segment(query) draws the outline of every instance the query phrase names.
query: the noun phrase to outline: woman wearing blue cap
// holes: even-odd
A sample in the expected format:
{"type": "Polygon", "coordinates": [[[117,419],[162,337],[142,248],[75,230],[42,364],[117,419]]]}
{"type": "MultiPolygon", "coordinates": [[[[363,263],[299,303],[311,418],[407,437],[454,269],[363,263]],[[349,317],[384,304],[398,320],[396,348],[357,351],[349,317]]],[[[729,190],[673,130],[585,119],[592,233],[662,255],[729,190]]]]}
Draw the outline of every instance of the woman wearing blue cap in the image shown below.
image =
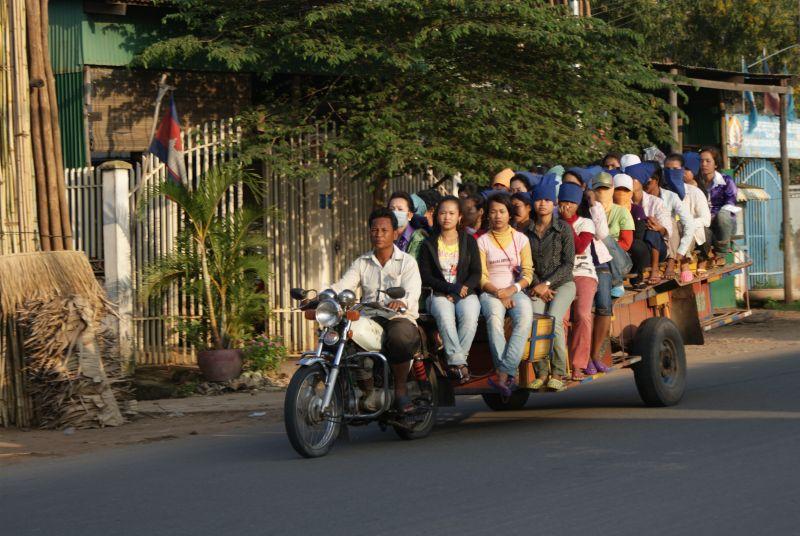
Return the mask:
{"type": "Polygon", "coordinates": [[[555,180],[543,180],[534,190],[534,221],[526,233],[530,242],[534,270],[530,293],[534,312],[540,314],[547,313],[555,318],[554,335],[554,348],[549,360],[541,360],[534,363],[536,378],[528,387],[534,389],[540,389],[545,386],[553,390],[560,391],[566,387],[564,379],[567,373],[568,354],[565,337],[563,320],[567,314],[575,296],[575,285],[573,281],[573,268],[575,253],[572,229],[565,223],[553,217],[556,195],[555,180]]]}

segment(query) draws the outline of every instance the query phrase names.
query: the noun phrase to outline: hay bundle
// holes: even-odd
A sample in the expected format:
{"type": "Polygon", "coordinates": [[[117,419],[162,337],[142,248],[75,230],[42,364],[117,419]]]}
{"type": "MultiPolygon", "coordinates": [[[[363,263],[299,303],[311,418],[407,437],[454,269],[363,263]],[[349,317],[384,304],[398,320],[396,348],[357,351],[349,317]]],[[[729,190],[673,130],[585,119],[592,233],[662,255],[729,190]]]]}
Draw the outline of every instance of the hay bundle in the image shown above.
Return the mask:
{"type": "MultiPolygon", "coordinates": [[[[0,397],[0,406],[14,407],[16,401],[24,397],[32,402],[34,416],[33,420],[18,418],[11,421],[18,426],[28,426],[35,423],[46,428],[65,427],[85,428],[120,425],[125,421],[126,402],[131,398],[130,382],[125,376],[125,367],[119,356],[116,334],[106,322],[114,313],[102,289],[95,279],[87,258],[82,252],[62,251],[0,256],[0,319],[15,323],[21,335],[24,361],[25,392],[0,397]]],[[[6,368],[22,372],[12,360],[6,359],[6,368]]],[[[0,373],[0,394],[11,391],[4,388],[4,376],[0,373]]],[[[0,366],[5,357],[0,353],[0,366]]]]}
{"type": "Polygon", "coordinates": [[[123,413],[130,396],[130,381],[125,377],[123,365],[115,352],[115,336],[102,321],[109,312],[102,302],[92,303],[84,297],[72,295],[48,300],[31,300],[18,310],[18,321],[25,333],[24,344],[28,389],[33,401],[38,424],[44,428],[62,428],[66,427],[85,428],[121,425],[125,422],[123,413]]]}

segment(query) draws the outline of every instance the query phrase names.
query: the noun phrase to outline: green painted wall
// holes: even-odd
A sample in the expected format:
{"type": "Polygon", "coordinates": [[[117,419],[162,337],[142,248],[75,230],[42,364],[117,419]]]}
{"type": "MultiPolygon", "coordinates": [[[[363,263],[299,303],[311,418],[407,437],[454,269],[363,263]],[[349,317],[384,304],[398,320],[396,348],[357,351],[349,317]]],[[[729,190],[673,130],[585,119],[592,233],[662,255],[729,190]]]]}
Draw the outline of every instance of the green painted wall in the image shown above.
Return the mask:
{"type": "Polygon", "coordinates": [[[49,47],[52,66],[55,74],[78,72],[82,71],[84,62],[82,51],[82,24],[85,18],[81,1],[71,0],[50,0],[49,5],[49,47]]]}

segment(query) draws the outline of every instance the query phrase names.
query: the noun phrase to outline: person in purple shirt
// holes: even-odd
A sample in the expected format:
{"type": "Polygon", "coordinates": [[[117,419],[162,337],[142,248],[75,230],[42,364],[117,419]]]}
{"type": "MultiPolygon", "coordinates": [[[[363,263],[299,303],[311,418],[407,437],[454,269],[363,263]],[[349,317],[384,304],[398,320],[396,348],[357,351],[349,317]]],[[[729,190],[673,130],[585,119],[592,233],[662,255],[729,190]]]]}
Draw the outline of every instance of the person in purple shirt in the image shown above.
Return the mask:
{"type": "Polygon", "coordinates": [[[735,182],[730,176],[721,174],[718,170],[721,166],[721,154],[715,147],[704,147],[700,152],[700,170],[698,182],[702,182],[707,193],[712,217],[711,228],[713,239],[714,252],[718,255],[724,255],[729,251],[731,239],[735,226],[735,214],[741,210],[737,205],[737,188],[735,182]]]}

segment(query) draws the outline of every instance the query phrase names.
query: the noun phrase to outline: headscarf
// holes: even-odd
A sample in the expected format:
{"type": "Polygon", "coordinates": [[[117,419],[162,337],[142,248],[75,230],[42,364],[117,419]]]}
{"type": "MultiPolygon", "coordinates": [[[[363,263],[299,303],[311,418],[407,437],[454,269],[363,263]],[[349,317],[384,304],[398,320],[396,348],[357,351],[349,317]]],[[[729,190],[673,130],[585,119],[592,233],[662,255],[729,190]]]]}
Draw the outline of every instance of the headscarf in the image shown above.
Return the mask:
{"type": "Polygon", "coordinates": [[[533,192],[533,200],[535,201],[543,199],[549,199],[555,203],[557,198],[556,195],[556,187],[555,178],[547,174],[543,179],[536,187],[533,192]]]}
{"type": "Polygon", "coordinates": [[[620,160],[621,170],[626,173],[626,168],[635,164],[641,163],[641,159],[637,155],[631,154],[624,154],[620,160]]]}
{"type": "Polygon", "coordinates": [[[630,211],[632,206],[632,198],[633,192],[628,190],[615,189],[613,195],[613,200],[614,204],[620,205],[630,211]]]}
{"type": "Polygon", "coordinates": [[[692,172],[695,177],[697,177],[699,173],[700,169],[700,154],[696,152],[686,152],[683,154],[684,162],[684,168],[692,172]]]}
{"type": "Polygon", "coordinates": [[[638,181],[644,185],[652,178],[656,170],[656,164],[649,162],[644,162],[630,166],[625,169],[625,173],[638,181]]]}
{"type": "Polygon", "coordinates": [[[515,171],[515,176],[522,176],[528,184],[529,189],[532,189],[541,182],[542,175],[537,174],[527,171],[515,171]]]}
{"type": "Polygon", "coordinates": [[[677,194],[682,201],[685,196],[685,184],[683,178],[683,169],[664,169],[664,186],[669,190],[677,194]]]}
{"type": "Polygon", "coordinates": [[[603,207],[607,215],[612,208],[614,195],[614,189],[610,188],[602,188],[594,190],[597,200],[603,207]]]}
{"type": "Polygon", "coordinates": [[[419,216],[424,216],[427,211],[427,206],[425,202],[419,195],[415,194],[409,194],[412,200],[415,208],[415,214],[419,216]]]}
{"type": "Polygon", "coordinates": [[[565,172],[565,168],[561,165],[555,165],[546,172],[545,177],[553,175],[556,183],[561,183],[561,178],[565,172]]]}
{"type": "Polygon", "coordinates": [[[583,198],[583,191],[581,187],[573,183],[563,183],[558,194],[558,200],[561,201],[571,202],[580,205],[583,198]]]}
{"type": "Polygon", "coordinates": [[[515,174],[513,170],[509,168],[505,168],[495,175],[490,186],[494,186],[496,184],[501,184],[510,190],[510,183],[511,179],[515,174]]]}

